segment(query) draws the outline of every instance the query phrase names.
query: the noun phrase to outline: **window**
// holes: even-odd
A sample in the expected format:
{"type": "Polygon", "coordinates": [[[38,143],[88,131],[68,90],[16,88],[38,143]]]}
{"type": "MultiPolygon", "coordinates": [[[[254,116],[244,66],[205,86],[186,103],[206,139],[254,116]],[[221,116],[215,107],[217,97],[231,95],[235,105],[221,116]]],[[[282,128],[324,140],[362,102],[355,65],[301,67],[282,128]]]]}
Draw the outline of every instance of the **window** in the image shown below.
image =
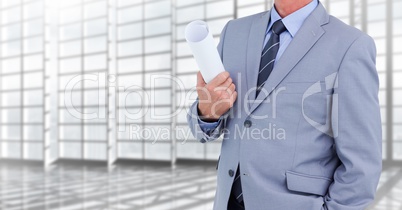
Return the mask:
{"type": "Polygon", "coordinates": [[[125,159],[171,160],[171,147],[172,141],[170,132],[173,119],[169,116],[171,112],[171,84],[165,81],[151,88],[151,78],[157,77],[163,75],[170,75],[172,72],[172,61],[171,8],[171,2],[167,0],[160,0],[151,2],[121,1],[117,10],[117,64],[117,86],[119,87],[117,108],[118,116],[117,123],[118,127],[117,134],[117,157],[125,159]]]}
{"type": "Polygon", "coordinates": [[[108,106],[108,94],[106,82],[100,79],[105,78],[108,73],[109,61],[109,49],[108,45],[109,35],[107,30],[108,26],[108,1],[104,0],[96,0],[98,1],[80,2],[71,5],[63,6],[59,9],[59,69],[58,73],[59,85],[59,125],[58,130],[59,136],[60,158],[67,159],[100,160],[107,161],[107,143],[109,135],[108,122],[106,110],[108,106]]]}
{"type": "Polygon", "coordinates": [[[1,102],[0,110],[1,120],[0,157],[7,159],[16,159],[43,160],[44,124],[44,91],[45,85],[44,81],[45,73],[44,58],[45,54],[44,43],[44,2],[40,0],[21,3],[18,1],[8,1],[3,3],[0,9],[1,16],[1,20],[0,32],[1,30],[0,75],[1,86],[0,88],[1,102]]]}

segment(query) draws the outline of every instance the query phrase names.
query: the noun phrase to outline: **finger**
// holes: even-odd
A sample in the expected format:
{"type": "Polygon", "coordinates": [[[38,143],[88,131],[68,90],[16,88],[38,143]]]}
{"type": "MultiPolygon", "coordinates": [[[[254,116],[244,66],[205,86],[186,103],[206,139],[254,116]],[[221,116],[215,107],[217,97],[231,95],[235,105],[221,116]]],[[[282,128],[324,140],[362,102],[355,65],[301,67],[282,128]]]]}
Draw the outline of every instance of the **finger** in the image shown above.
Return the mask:
{"type": "Polygon", "coordinates": [[[228,78],[224,84],[223,84],[218,87],[214,88],[214,90],[212,90],[218,94],[220,98],[225,98],[229,99],[229,97],[233,94],[235,87],[231,78],[228,78]]]}
{"type": "Polygon", "coordinates": [[[207,84],[213,87],[217,87],[219,86],[227,80],[230,76],[229,72],[225,71],[219,74],[212,80],[207,84]]]}
{"type": "Polygon", "coordinates": [[[204,80],[202,75],[200,71],[197,73],[197,87],[202,87],[206,85],[206,82],[204,80]]]}
{"type": "Polygon", "coordinates": [[[235,90],[235,84],[233,83],[232,82],[228,88],[227,89],[227,93],[228,91],[231,96],[234,92],[235,90]]]}
{"type": "Polygon", "coordinates": [[[237,95],[238,95],[237,91],[234,91],[231,97],[230,103],[230,107],[233,107],[234,104],[237,99],[237,95]]]}
{"type": "Polygon", "coordinates": [[[226,81],[217,87],[215,88],[218,90],[222,90],[224,91],[228,89],[233,82],[231,78],[229,77],[226,81]]]}

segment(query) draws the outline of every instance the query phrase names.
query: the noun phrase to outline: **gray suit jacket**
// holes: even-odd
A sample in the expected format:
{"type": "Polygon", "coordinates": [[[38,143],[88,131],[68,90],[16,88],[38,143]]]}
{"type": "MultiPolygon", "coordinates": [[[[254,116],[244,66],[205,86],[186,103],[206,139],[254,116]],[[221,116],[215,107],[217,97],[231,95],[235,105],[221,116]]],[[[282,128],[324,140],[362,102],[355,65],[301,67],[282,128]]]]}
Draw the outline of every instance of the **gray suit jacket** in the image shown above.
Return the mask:
{"type": "Polygon", "coordinates": [[[233,173],[240,162],[243,194],[246,210],[318,210],[322,209],[335,210],[362,210],[373,200],[381,171],[381,124],[378,97],[379,82],[375,66],[376,51],[374,42],[369,36],[329,15],[320,3],[305,22],[275,66],[261,93],[256,100],[252,89],[256,86],[266,27],[270,19],[269,11],[231,21],[224,28],[218,48],[225,67],[232,77],[238,92],[238,98],[233,107],[224,117],[216,129],[209,133],[203,133],[198,124],[197,100],[193,105],[188,115],[189,125],[195,137],[202,142],[209,142],[223,136],[220,160],[218,164],[217,187],[214,210],[226,210],[233,181],[233,173]]]}

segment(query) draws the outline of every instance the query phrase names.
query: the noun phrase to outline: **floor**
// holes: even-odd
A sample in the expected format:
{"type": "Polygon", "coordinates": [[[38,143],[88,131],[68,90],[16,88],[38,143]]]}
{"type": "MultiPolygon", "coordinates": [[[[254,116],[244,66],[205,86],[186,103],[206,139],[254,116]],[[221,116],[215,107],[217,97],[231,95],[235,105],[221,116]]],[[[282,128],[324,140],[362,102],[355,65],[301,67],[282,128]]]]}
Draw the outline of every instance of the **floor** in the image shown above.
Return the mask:
{"type": "MultiPolygon", "coordinates": [[[[214,165],[178,165],[174,170],[169,166],[151,166],[129,165],[119,166],[109,170],[103,166],[94,167],[71,165],[58,165],[46,171],[40,166],[19,166],[7,164],[0,164],[0,210],[11,210],[23,209],[36,210],[58,209],[62,210],[89,209],[97,209],[166,210],[212,210],[216,181],[216,173],[214,165]]],[[[402,168],[388,168],[383,172],[378,190],[377,199],[368,210],[402,210],[402,168]]]]}

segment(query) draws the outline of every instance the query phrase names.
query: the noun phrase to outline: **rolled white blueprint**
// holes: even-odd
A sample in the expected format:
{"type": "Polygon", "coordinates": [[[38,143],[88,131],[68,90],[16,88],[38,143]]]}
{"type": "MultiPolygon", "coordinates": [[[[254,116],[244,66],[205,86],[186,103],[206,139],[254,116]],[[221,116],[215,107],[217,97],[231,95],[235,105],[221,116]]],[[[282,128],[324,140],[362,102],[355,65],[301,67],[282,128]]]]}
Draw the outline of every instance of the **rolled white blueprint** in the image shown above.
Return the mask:
{"type": "Polygon", "coordinates": [[[220,73],[225,70],[218,52],[215,42],[206,22],[199,20],[197,20],[190,23],[186,26],[185,33],[185,37],[203,77],[205,82],[208,83],[220,73]]]}

